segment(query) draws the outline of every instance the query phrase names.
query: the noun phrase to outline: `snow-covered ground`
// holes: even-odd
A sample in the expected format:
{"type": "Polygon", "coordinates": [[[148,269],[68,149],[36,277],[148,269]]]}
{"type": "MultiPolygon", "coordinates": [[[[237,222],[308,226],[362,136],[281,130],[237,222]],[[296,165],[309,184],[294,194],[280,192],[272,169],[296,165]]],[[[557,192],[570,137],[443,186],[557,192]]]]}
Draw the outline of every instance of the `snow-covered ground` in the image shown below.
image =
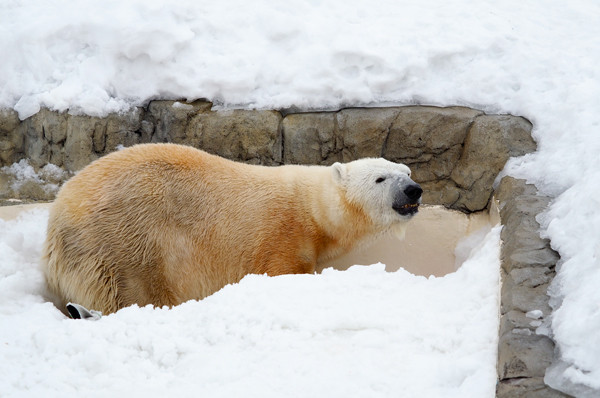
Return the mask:
{"type": "Polygon", "coordinates": [[[491,230],[484,239],[474,242],[470,257],[459,271],[442,278],[415,276],[403,270],[387,274],[383,265],[355,266],[346,271],[325,270],[321,275],[291,275],[272,278],[262,275],[252,275],[201,301],[188,302],[171,310],[131,307],[95,321],[71,321],[44,299],[44,282],[37,265],[45,233],[47,209],[36,209],[7,222],[0,219],[0,391],[1,397],[112,397],[119,396],[152,397],[232,397],[236,396],[285,397],[417,397],[492,397],[495,389],[495,366],[497,335],[499,227],[491,230]]]}
{"type": "MultiPolygon", "coordinates": [[[[593,0],[555,1],[382,1],[378,2],[293,0],[283,3],[236,0],[217,2],[138,0],[123,1],[3,0],[0,4],[0,107],[15,108],[24,119],[43,107],[100,115],[159,98],[208,99],[223,107],[270,108],[338,108],[345,105],[407,104],[468,105],[488,111],[523,115],[533,122],[538,152],[509,162],[505,172],[535,183],[541,191],[557,197],[540,221],[562,258],[552,291],[554,306],[552,329],[564,361],[547,381],[564,388],[573,382],[600,391],[600,67],[600,3],[593,0]]],[[[489,294],[469,291],[486,287],[493,274],[479,275],[491,262],[482,258],[497,250],[492,236],[480,259],[482,267],[465,265],[458,273],[430,281],[403,273],[387,274],[377,267],[323,275],[275,278],[251,277],[200,303],[190,303],[171,311],[130,309],[95,323],[65,321],[47,304],[42,304],[40,275],[33,264],[43,237],[43,213],[2,226],[0,244],[0,322],[2,368],[0,388],[7,384],[16,395],[33,384],[76,394],[75,387],[100,394],[105,385],[120,386],[132,393],[197,390],[217,396],[240,390],[296,394],[321,392],[330,395],[419,391],[419,396],[490,396],[493,386],[480,387],[489,376],[478,373],[493,361],[468,363],[472,351],[459,347],[484,337],[470,327],[488,315],[479,314],[467,300],[454,303],[464,307],[454,313],[435,297],[489,294]],[[463,321],[440,331],[436,321],[449,315],[463,321]]]]}

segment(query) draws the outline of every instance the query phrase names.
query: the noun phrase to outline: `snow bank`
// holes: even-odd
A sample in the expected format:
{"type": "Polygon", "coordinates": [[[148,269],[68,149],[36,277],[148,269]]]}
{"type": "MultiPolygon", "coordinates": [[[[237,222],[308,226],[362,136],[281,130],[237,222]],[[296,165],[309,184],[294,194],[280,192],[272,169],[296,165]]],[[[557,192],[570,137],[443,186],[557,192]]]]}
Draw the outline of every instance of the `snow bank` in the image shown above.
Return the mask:
{"type": "Polygon", "coordinates": [[[600,167],[600,114],[596,108],[600,101],[600,3],[588,0],[531,2],[516,1],[383,1],[374,6],[357,0],[343,1],[293,0],[280,4],[262,0],[247,2],[236,0],[211,3],[183,0],[171,4],[158,0],[105,1],[15,0],[0,3],[0,53],[4,55],[0,68],[0,107],[15,108],[24,119],[42,107],[101,115],[159,98],[194,99],[204,97],[223,107],[270,108],[337,108],[347,104],[406,104],[469,105],[489,111],[510,113],[527,117],[534,123],[534,135],[539,144],[538,152],[509,162],[505,172],[535,183],[544,193],[559,196],[544,219],[544,227],[563,260],[552,290],[556,309],[552,327],[567,369],[558,375],[566,382],[576,382],[598,389],[600,357],[590,346],[598,337],[600,313],[597,309],[600,273],[598,250],[597,184],[600,167]]]}
{"type": "Polygon", "coordinates": [[[600,312],[600,185],[600,172],[595,172],[587,175],[575,186],[568,190],[557,199],[550,210],[541,219],[546,228],[546,234],[551,237],[553,246],[561,253],[562,259],[558,266],[558,272],[550,290],[554,298],[552,303],[556,308],[552,316],[552,329],[554,336],[560,343],[562,361],[556,363],[548,373],[545,380],[547,384],[564,389],[574,396],[582,398],[596,398],[600,391],[600,312]]]}
{"type": "Polygon", "coordinates": [[[196,396],[225,397],[254,395],[264,397],[346,396],[435,397],[494,396],[496,374],[495,369],[498,319],[499,228],[494,229],[473,249],[469,258],[458,272],[441,278],[415,276],[403,270],[386,274],[383,265],[356,266],[346,271],[325,270],[322,275],[291,275],[272,278],[254,274],[199,302],[191,301],[170,310],[130,307],[94,322],[69,320],[44,299],[43,279],[37,263],[44,237],[47,210],[37,210],[10,222],[0,221],[0,325],[0,378],[3,396],[95,397],[100,396],[196,396]]]}

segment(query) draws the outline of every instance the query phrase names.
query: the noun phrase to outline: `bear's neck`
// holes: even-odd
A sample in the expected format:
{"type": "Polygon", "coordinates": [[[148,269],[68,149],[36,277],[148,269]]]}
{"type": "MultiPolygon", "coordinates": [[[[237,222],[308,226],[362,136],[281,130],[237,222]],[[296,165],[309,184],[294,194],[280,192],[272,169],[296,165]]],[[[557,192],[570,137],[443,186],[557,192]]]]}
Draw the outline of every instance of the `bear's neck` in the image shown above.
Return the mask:
{"type": "Polygon", "coordinates": [[[333,180],[330,170],[326,167],[326,175],[321,178],[317,189],[313,188],[310,197],[311,212],[319,244],[317,248],[317,259],[318,263],[336,258],[346,253],[355,247],[369,241],[387,229],[377,227],[363,209],[351,203],[347,200],[343,191],[333,180]]]}

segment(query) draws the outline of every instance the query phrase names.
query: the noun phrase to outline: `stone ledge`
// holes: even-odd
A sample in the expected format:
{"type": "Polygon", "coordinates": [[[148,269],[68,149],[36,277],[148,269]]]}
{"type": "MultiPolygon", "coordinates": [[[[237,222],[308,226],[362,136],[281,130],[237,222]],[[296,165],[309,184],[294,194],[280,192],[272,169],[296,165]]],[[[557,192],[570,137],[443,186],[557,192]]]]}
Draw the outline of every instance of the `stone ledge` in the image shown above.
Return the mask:
{"type": "Polygon", "coordinates": [[[551,249],[549,241],[538,236],[540,227],[535,217],[546,208],[551,199],[538,195],[534,186],[510,177],[504,177],[495,192],[503,228],[501,236],[503,244],[501,251],[502,280],[501,293],[501,313],[498,354],[498,378],[497,397],[525,397],[529,398],[544,397],[563,397],[567,396],[545,385],[543,379],[547,368],[551,363],[554,353],[554,343],[549,337],[537,333],[538,329],[549,316],[551,312],[547,291],[548,285],[554,276],[558,254],[551,249]]]}

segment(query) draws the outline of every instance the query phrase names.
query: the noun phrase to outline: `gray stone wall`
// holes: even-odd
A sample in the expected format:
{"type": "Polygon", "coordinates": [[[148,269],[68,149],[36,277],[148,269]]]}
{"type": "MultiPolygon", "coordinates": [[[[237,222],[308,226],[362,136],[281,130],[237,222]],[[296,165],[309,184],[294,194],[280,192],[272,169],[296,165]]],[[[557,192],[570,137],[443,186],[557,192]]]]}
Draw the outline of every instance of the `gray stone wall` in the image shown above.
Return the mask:
{"type": "Polygon", "coordinates": [[[554,352],[554,343],[546,334],[537,334],[537,330],[547,322],[551,313],[547,291],[549,284],[554,277],[558,254],[551,249],[549,241],[540,237],[539,232],[540,227],[535,217],[542,212],[550,202],[550,198],[539,195],[535,187],[522,180],[518,180],[511,177],[504,177],[495,192],[495,197],[498,202],[502,226],[501,273],[502,278],[498,362],[498,375],[497,398],[555,398],[567,396],[546,386],[543,379],[547,368],[551,363],[554,352]]]}
{"type": "Polygon", "coordinates": [[[44,110],[21,122],[13,111],[0,111],[0,199],[52,200],[62,182],[94,160],[123,146],[153,142],[170,142],[190,145],[230,159],[255,164],[331,164],[337,161],[345,162],[364,157],[382,157],[407,164],[413,171],[413,178],[424,187],[424,203],[443,205],[466,213],[487,209],[493,194],[498,201],[503,225],[501,319],[498,365],[497,397],[564,397],[543,384],[543,376],[553,353],[553,341],[546,336],[536,334],[536,329],[550,314],[546,289],[554,274],[557,254],[550,249],[549,242],[540,238],[535,217],[547,206],[549,199],[537,195],[535,187],[509,177],[504,178],[494,192],[493,183],[509,158],[534,151],[536,146],[530,135],[532,126],[526,119],[508,115],[487,115],[480,111],[461,107],[442,108],[419,106],[379,108],[351,108],[333,112],[293,113],[285,114],[275,111],[234,110],[213,112],[210,103],[200,101],[189,104],[167,101],[153,101],[145,108],[136,108],[125,114],[112,114],[104,118],[72,115],[44,110]]]}
{"type": "Polygon", "coordinates": [[[444,205],[450,208],[471,212],[485,209],[493,192],[492,183],[510,156],[519,156],[536,149],[530,134],[532,125],[523,118],[506,115],[486,115],[480,111],[459,107],[440,108],[428,107],[351,108],[333,112],[300,113],[283,115],[276,111],[235,110],[218,112],[211,111],[211,104],[206,102],[183,104],[171,101],[154,101],[146,108],[137,108],[126,114],[112,114],[104,118],[71,115],[44,110],[21,122],[13,111],[0,112],[0,167],[4,166],[0,179],[0,197],[15,197],[25,199],[53,199],[51,190],[40,197],[40,192],[22,188],[24,184],[15,183],[15,176],[5,167],[26,158],[36,171],[50,163],[65,169],[67,177],[92,161],[123,146],[152,142],[172,142],[190,145],[230,159],[256,164],[331,164],[336,161],[349,161],[364,157],[382,157],[410,165],[414,179],[420,182],[425,191],[424,202],[444,205]]]}

